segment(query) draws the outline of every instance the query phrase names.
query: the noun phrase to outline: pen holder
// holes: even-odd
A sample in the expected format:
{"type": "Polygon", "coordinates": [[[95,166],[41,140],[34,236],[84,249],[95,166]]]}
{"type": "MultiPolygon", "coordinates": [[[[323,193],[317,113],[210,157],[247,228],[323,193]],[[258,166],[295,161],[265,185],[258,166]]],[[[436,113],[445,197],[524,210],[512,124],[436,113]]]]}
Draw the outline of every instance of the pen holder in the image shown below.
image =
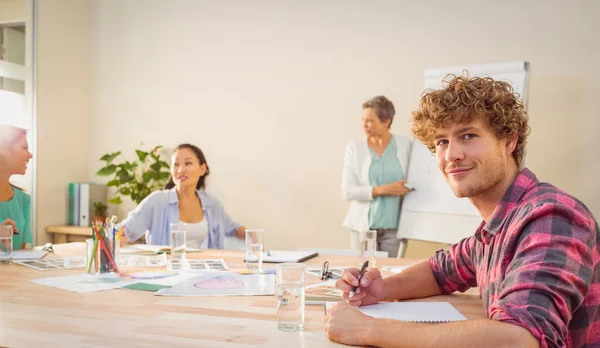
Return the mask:
{"type": "Polygon", "coordinates": [[[86,239],[86,263],[87,273],[94,274],[118,273],[119,243],[108,239],[96,238],[94,239],[86,239]]]}

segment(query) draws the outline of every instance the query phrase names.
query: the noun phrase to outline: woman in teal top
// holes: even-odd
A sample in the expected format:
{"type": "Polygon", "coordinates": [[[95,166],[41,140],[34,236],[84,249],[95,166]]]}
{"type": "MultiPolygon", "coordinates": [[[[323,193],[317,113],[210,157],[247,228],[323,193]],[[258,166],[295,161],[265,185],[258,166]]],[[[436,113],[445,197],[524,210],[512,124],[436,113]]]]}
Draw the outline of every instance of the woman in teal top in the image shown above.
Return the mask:
{"type": "Polygon", "coordinates": [[[362,120],[363,128],[367,138],[352,142],[346,148],[342,181],[342,189],[343,197],[351,203],[343,225],[350,230],[350,242],[353,249],[359,248],[359,232],[370,230],[377,230],[377,250],[386,251],[390,257],[395,257],[398,252],[400,241],[396,238],[402,197],[410,191],[406,186],[405,176],[410,150],[410,143],[409,138],[391,134],[390,129],[395,113],[395,109],[391,101],[383,96],[376,96],[363,104],[362,120]]]}
{"type": "Polygon", "coordinates": [[[23,249],[27,243],[32,243],[32,239],[30,219],[31,197],[22,190],[10,184],[9,180],[12,175],[24,175],[27,169],[27,165],[32,156],[29,150],[26,135],[26,130],[12,126],[0,125],[0,224],[5,225],[12,225],[14,233],[13,240],[13,250],[23,249]]]}
{"type": "MultiPolygon", "coordinates": [[[[381,186],[399,181],[404,179],[404,172],[397,156],[397,144],[393,134],[390,140],[382,155],[377,154],[372,148],[369,148],[372,158],[369,170],[369,181],[372,187],[381,186]]],[[[370,202],[369,217],[370,224],[372,229],[381,230],[397,230],[398,226],[400,209],[401,196],[395,195],[377,196],[370,202]]]]}

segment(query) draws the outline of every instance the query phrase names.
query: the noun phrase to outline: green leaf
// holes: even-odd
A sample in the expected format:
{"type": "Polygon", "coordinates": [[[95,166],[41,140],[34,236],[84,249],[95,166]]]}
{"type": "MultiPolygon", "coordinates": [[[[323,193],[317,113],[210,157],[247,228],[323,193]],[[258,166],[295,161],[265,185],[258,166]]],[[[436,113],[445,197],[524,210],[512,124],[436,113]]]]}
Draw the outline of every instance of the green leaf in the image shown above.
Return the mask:
{"type": "Polygon", "coordinates": [[[143,162],[144,162],[149,154],[150,153],[139,150],[135,150],[137,154],[140,161],[143,162]]]}
{"type": "Polygon", "coordinates": [[[117,186],[120,184],[119,180],[116,179],[109,181],[107,184],[108,187],[117,186]]]}
{"type": "Polygon", "coordinates": [[[110,154],[106,154],[100,158],[100,160],[105,161],[109,164],[118,156],[122,153],[120,152],[121,151],[110,154]]]}
{"type": "Polygon", "coordinates": [[[133,193],[131,196],[132,200],[138,204],[145,198],[139,195],[140,194],[133,193]]]}
{"type": "Polygon", "coordinates": [[[120,171],[118,175],[120,184],[124,184],[127,183],[135,179],[136,178],[132,175],[131,175],[126,171],[120,171]]]}
{"type": "Polygon", "coordinates": [[[96,175],[101,176],[107,176],[113,174],[116,170],[116,166],[112,164],[100,169],[96,174],[96,175]]]}
{"type": "Polygon", "coordinates": [[[160,181],[161,180],[166,180],[170,177],[170,173],[168,172],[160,172],[158,177],[160,181]]]}
{"type": "Polygon", "coordinates": [[[163,161],[158,162],[160,163],[162,167],[169,169],[170,168],[169,164],[163,161]]]}
{"type": "Polygon", "coordinates": [[[124,195],[130,195],[131,191],[129,188],[125,187],[124,187],[120,189],[119,192],[124,195]]]}
{"type": "Polygon", "coordinates": [[[122,202],[120,196],[118,196],[116,197],[108,200],[109,203],[119,205],[117,204],[122,204],[122,202]]]}
{"type": "Polygon", "coordinates": [[[125,162],[121,164],[121,166],[124,169],[128,171],[130,171],[134,169],[136,167],[137,163],[132,163],[128,161],[125,162]]]}
{"type": "Polygon", "coordinates": [[[147,171],[142,174],[143,183],[146,184],[151,180],[155,178],[155,174],[153,172],[149,172],[147,171]]]}
{"type": "Polygon", "coordinates": [[[159,172],[161,168],[161,167],[160,163],[156,162],[149,166],[154,170],[154,171],[159,172]]]}

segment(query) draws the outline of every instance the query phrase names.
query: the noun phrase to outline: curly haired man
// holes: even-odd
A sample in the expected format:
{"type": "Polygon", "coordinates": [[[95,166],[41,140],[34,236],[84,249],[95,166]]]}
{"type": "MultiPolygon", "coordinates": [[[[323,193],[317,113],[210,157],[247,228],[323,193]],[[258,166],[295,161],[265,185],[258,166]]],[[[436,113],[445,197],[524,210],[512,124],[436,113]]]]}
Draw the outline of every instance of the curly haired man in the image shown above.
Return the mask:
{"type": "Polygon", "coordinates": [[[436,155],[438,167],[457,197],[467,197],[477,209],[483,220],[474,235],[454,245],[447,251],[439,251],[430,259],[417,264],[394,276],[383,279],[376,268],[363,275],[357,295],[348,298],[352,285],[358,285],[356,269],[347,269],[336,285],[349,303],[340,303],[331,309],[326,319],[326,330],[331,340],[357,345],[412,347],[600,347],[600,234],[597,221],[582,202],[550,184],[540,182],[528,168],[521,168],[529,128],[523,105],[509,84],[486,77],[470,77],[448,75],[442,89],[427,92],[421,99],[419,109],[413,112],[412,132],[436,155]],[[472,287],[479,287],[487,319],[455,322],[435,326],[371,318],[358,311],[355,306],[464,291],[472,287]]]}

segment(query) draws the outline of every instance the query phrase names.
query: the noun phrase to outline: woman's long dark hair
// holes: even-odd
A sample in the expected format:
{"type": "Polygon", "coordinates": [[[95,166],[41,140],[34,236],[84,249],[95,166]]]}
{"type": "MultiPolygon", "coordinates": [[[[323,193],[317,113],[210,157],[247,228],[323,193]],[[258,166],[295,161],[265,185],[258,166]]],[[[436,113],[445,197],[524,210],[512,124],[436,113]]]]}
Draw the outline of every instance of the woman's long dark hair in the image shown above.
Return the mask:
{"type": "MultiPolygon", "coordinates": [[[[206,170],[205,174],[200,177],[196,186],[196,189],[205,189],[205,180],[209,173],[209,168],[207,162],[203,153],[198,147],[191,144],[181,144],[176,147],[173,151],[174,154],[177,150],[184,149],[189,149],[194,153],[198,160],[200,165],[206,164],[206,170]]],[[[171,175],[168,182],[164,188],[167,189],[172,189],[175,185],[173,181],[172,175],[171,175]]]]}

